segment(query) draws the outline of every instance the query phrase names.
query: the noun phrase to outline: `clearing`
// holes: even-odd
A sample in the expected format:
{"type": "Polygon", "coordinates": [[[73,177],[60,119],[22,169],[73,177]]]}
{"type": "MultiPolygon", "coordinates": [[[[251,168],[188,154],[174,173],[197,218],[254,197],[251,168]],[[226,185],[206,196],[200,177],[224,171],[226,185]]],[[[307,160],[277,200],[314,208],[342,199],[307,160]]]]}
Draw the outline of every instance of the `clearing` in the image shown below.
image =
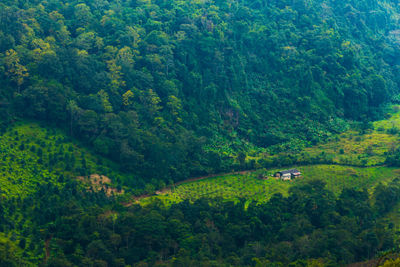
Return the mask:
{"type": "Polygon", "coordinates": [[[279,169],[272,169],[265,171],[261,170],[244,173],[231,174],[188,181],[164,190],[157,192],[159,194],[138,199],[139,203],[145,205],[157,200],[162,201],[166,206],[186,200],[193,201],[203,197],[214,198],[221,198],[228,201],[236,201],[243,198],[249,201],[263,202],[268,201],[271,196],[276,193],[287,195],[289,188],[297,183],[303,183],[308,180],[321,179],[327,183],[327,188],[338,195],[345,188],[353,188],[360,189],[367,188],[370,192],[378,182],[386,183],[392,180],[396,177],[400,177],[400,169],[381,166],[373,167],[355,167],[336,165],[308,165],[304,166],[292,166],[297,168],[303,173],[303,177],[295,180],[287,181],[282,181],[270,175],[279,169]],[[259,174],[268,174],[268,179],[259,179],[259,174]]]}

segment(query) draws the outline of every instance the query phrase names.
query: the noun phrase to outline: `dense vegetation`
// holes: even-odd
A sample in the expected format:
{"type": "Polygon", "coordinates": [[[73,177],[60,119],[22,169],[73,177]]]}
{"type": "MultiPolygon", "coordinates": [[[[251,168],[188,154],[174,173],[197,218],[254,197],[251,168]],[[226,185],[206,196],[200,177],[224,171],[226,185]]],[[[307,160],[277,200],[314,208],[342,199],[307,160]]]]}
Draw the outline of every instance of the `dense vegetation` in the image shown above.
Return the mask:
{"type": "Polygon", "coordinates": [[[185,202],[173,205],[167,209],[156,203],[148,207],[134,206],[127,208],[120,206],[111,199],[100,193],[81,192],[74,183],[68,183],[60,189],[49,184],[42,186],[31,198],[20,201],[1,200],[0,205],[2,219],[0,225],[9,234],[14,246],[0,246],[0,263],[17,262],[18,257],[28,259],[35,265],[43,260],[49,266],[124,266],[128,264],[167,266],[268,266],[289,266],[303,266],[314,261],[321,264],[316,266],[330,266],[368,259],[378,252],[392,249],[395,244],[393,227],[382,221],[382,217],[393,208],[400,198],[400,182],[396,180],[389,184],[377,186],[373,195],[374,202],[372,206],[368,192],[351,189],[344,190],[338,198],[324,188],[324,183],[316,181],[291,188],[288,197],[284,197],[280,194],[274,195],[269,202],[260,205],[250,204],[246,211],[243,207],[243,201],[236,203],[201,199],[192,204],[185,202]],[[21,233],[20,238],[15,232],[21,233]]]}
{"type": "Polygon", "coordinates": [[[120,184],[130,180],[129,187],[123,187],[130,192],[137,189],[140,194],[140,188],[145,186],[135,184],[135,179],[131,176],[127,174],[119,172],[117,166],[110,161],[98,155],[94,154],[76,141],[68,137],[61,131],[50,127],[46,128],[40,127],[37,123],[17,122],[1,135],[0,133],[0,197],[7,198],[24,198],[37,191],[38,187],[42,184],[51,183],[55,186],[60,186],[70,179],[74,179],[78,176],[87,176],[93,174],[101,174],[114,178],[106,186],[112,188],[122,189],[120,184]]]}
{"type": "Polygon", "coordinates": [[[0,266],[333,266],[370,259],[398,247],[399,222],[386,219],[399,217],[400,185],[396,168],[400,166],[400,114],[389,110],[388,101],[400,104],[400,34],[399,30],[400,6],[397,0],[303,0],[255,1],[101,0],[3,0],[0,4],[0,266]],[[303,164],[304,180],[286,183],[276,180],[261,180],[268,171],[264,169],[303,164]],[[174,183],[188,177],[246,169],[260,169],[251,175],[224,176],[174,187],[174,183]],[[131,196],[151,192],[169,185],[173,191],[143,200],[138,206],[131,196]],[[340,164],[353,166],[331,166],[326,164],[340,164]],[[374,124],[370,121],[385,117],[374,124]]]}
{"type": "MultiPolygon", "coordinates": [[[[177,185],[171,186],[160,191],[155,195],[137,199],[139,203],[146,205],[156,199],[161,200],[166,206],[186,200],[193,201],[202,198],[218,198],[233,201],[237,201],[242,198],[247,200],[246,204],[253,201],[258,202],[266,202],[273,194],[280,193],[287,197],[289,187],[313,180],[322,180],[327,184],[327,188],[337,196],[346,188],[353,188],[372,192],[378,183],[388,183],[399,176],[400,158],[399,136],[400,130],[400,114],[397,106],[393,106],[394,113],[386,113],[386,119],[371,123],[366,127],[354,127],[338,135],[334,135],[326,142],[298,151],[283,152],[267,156],[259,156],[249,160],[244,167],[252,168],[257,167],[256,171],[237,172],[198,179],[190,179],[177,185]],[[288,182],[283,182],[271,177],[275,172],[283,169],[298,168],[302,172],[303,178],[288,182]]],[[[394,219],[397,223],[400,220],[394,219]]]]}
{"type": "Polygon", "coordinates": [[[0,48],[1,71],[0,108],[3,122],[8,123],[16,116],[29,117],[54,123],[65,128],[74,136],[93,146],[96,151],[120,163],[123,169],[135,173],[138,179],[169,181],[200,174],[238,168],[242,158],[251,151],[277,144],[314,143],[322,140],[333,131],[341,131],[347,125],[342,119],[366,120],[377,115],[378,107],[397,92],[399,72],[399,53],[395,46],[398,40],[397,29],[399,7],[396,1],[275,1],[111,1],[97,0],[75,1],[1,1],[0,48]]]}

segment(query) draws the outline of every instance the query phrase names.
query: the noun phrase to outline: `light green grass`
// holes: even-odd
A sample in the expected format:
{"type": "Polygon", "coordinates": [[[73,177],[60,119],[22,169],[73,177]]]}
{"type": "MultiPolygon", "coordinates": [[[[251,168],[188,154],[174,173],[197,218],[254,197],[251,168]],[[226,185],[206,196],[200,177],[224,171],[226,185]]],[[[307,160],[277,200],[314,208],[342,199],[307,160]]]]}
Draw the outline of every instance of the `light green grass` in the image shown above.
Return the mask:
{"type": "Polygon", "coordinates": [[[386,159],[386,155],[390,150],[399,145],[400,121],[400,114],[398,106],[393,106],[393,113],[390,114],[390,118],[384,120],[373,122],[373,129],[369,129],[363,134],[357,131],[351,129],[335,137],[330,141],[326,143],[307,148],[302,152],[314,157],[323,154],[325,158],[329,159],[336,164],[348,164],[360,166],[375,166],[384,164],[386,159]]]}
{"type": "Polygon", "coordinates": [[[384,164],[386,158],[386,154],[391,148],[397,144],[399,138],[395,135],[388,134],[384,132],[379,132],[374,130],[367,134],[361,135],[355,131],[349,131],[338,136],[337,140],[309,148],[308,147],[303,151],[313,157],[324,154],[326,158],[330,159],[334,164],[348,164],[362,166],[374,166],[384,164]]]}
{"type": "Polygon", "coordinates": [[[303,182],[308,180],[319,179],[325,181],[327,189],[333,192],[337,195],[345,188],[366,189],[371,193],[378,182],[386,183],[397,177],[400,177],[400,169],[382,166],[374,167],[354,167],[335,165],[311,165],[309,166],[305,166],[299,167],[304,175],[304,179],[298,182],[303,182]]]}

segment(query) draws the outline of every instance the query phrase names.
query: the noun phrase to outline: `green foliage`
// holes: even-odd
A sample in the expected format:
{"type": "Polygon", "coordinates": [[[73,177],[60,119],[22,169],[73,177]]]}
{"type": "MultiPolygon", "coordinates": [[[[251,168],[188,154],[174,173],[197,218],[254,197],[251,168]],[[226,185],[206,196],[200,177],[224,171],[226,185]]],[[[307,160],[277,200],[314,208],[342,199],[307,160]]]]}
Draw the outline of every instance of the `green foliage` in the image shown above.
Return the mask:
{"type": "Polygon", "coordinates": [[[5,235],[2,233],[0,233],[0,265],[3,266],[9,266],[11,267],[23,265],[26,266],[35,266],[22,258],[22,249],[24,248],[20,248],[5,235]]]}
{"type": "Polygon", "coordinates": [[[58,187],[68,180],[74,179],[80,175],[86,175],[98,173],[112,178],[112,182],[116,187],[117,183],[121,186],[128,183],[127,181],[133,178],[129,175],[118,171],[118,166],[107,160],[100,157],[75,141],[71,140],[61,131],[50,128],[44,128],[35,123],[20,122],[15,124],[4,133],[0,135],[0,149],[1,153],[0,162],[0,196],[4,198],[24,198],[28,195],[34,193],[41,186],[49,183],[58,187]]]}
{"type": "MultiPolygon", "coordinates": [[[[314,264],[345,263],[367,259],[379,251],[390,249],[394,244],[392,228],[376,225],[380,218],[391,212],[400,199],[397,180],[392,181],[398,174],[398,169],[385,167],[373,167],[365,168],[330,165],[301,166],[304,177],[291,182],[277,180],[269,176],[277,169],[261,169],[257,172],[237,174],[194,181],[175,186],[155,197],[140,200],[146,205],[123,207],[112,197],[107,197],[103,191],[92,192],[73,179],[82,170],[89,173],[101,171],[113,178],[132,180],[119,173],[109,174],[116,166],[104,159],[93,156],[91,151],[74,144],[59,131],[24,122],[16,124],[2,135],[2,147],[6,155],[1,163],[5,166],[4,173],[12,173],[12,180],[1,180],[0,217],[0,232],[4,232],[4,238],[0,235],[0,258],[8,265],[22,263],[36,265],[45,262],[49,266],[97,265],[153,264],[160,261],[167,266],[178,264],[213,264],[218,266],[232,264],[239,266],[268,263],[288,265],[309,262],[314,264]],[[11,164],[11,158],[26,159],[24,173],[20,164],[11,164]],[[67,155],[60,162],[71,165],[68,171],[57,159],[57,155],[67,155]],[[13,180],[19,179],[25,186],[19,187],[13,180]],[[30,166],[35,166],[37,176],[28,174],[33,171],[30,166]]],[[[154,191],[154,186],[148,183],[146,187],[149,192],[154,191]]]]}
{"type": "Polygon", "coordinates": [[[388,100],[399,101],[398,19],[400,7],[396,1],[285,1],[164,1],[134,0],[118,1],[84,0],[19,1],[3,0],[0,7],[0,265],[11,266],[224,266],[335,266],[368,259],[380,252],[396,247],[394,229],[381,218],[393,212],[400,199],[396,168],[400,163],[398,140],[400,112],[386,114],[385,105],[388,100]],[[140,201],[146,205],[120,205],[120,198],[108,193],[115,187],[135,195],[153,192],[169,184],[170,190],[140,201]],[[293,183],[273,179],[262,171],[301,164],[304,178],[293,183]],[[261,169],[254,173],[235,174],[173,185],[184,178],[246,169],[261,169]],[[87,176],[95,172],[110,177],[111,183],[102,184],[103,180],[87,176]],[[44,127],[25,121],[31,119],[48,126],[44,127]],[[386,120],[369,123],[385,114],[386,120]]]}
{"type": "Polygon", "coordinates": [[[346,188],[354,188],[358,190],[364,189],[371,191],[379,183],[388,182],[399,176],[399,170],[395,168],[381,167],[355,167],[335,165],[304,165],[296,167],[302,171],[303,177],[290,181],[282,181],[272,176],[270,176],[280,169],[259,170],[251,173],[241,174],[240,173],[201,179],[199,180],[186,182],[161,191],[156,195],[138,200],[140,204],[147,205],[155,201],[160,200],[167,206],[187,200],[193,202],[202,198],[219,198],[225,201],[238,201],[245,198],[247,205],[251,202],[263,203],[269,200],[274,194],[279,193],[286,196],[291,187],[295,185],[301,185],[309,181],[320,180],[325,182],[327,188],[337,196],[346,188]]]}
{"type": "Polygon", "coordinates": [[[351,1],[345,5],[336,1],[328,1],[322,5],[320,1],[268,2],[241,1],[236,3],[223,2],[174,1],[67,1],[54,0],[45,2],[29,1],[22,3],[4,1],[0,7],[0,13],[6,14],[0,26],[0,89],[0,121],[5,125],[17,117],[34,118],[67,128],[70,135],[81,140],[148,183],[152,180],[177,181],[187,177],[251,167],[243,163],[241,153],[251,156],[255,152],[268,152],[298,151],[329,139],[332,134],[346,130],[348,119],[365,121],[380,115],[382,105],[396,94],[399,85],[396,34],[399,6],[392,1],[359,2],[351,1]],[[214,165],[215,152],[219,155],[219,163],[214,165]]]}
{"type": "MultiPolygon", "coordinates": [[[[0,207],[5,208],[7,215],[11,214],[13,206],[20,210],[20,214],[30,218],[31,228],[22,227],[23,232],[29,236],[24,256],[34,263],[44,262],[47,266],[100,265],[98,266],[153,265],[173,266],[184,264],[218,266],[263,266],[267,264],[290,266],[309,263],[313,266],[336,265],[365,260],[377,253],[392,248],[395,244],[393,230],[382,223],[380,218],[391,210],[390,206],[384,211],[380,209],[382,190],[391,190],[392,185],[374,190],[377,200],[373,206],[369,193],[351,188],[343,190],[337,197],[325,187],[325,183],[320,180],[314,180],[292,186],[286,197],[275,193],[268,202],[247,204],[242,200],[236,202],[215,200],[201,198],[191,204],[187,201],[172,205],[167,209],[160,203],[155,203],[145,207],[135,205],[125,209],[103,194],[82,191],[73,183],[67,183],[57,191],[50,185],[43,187],[32,195],[32,200],[19,202],[0,201],[0,207]],[[40,255],[43,259],[33,258],[33,255],[40,255]],[[44,257],[44,248],[48,256],[44,257]]],[[[2,243],[7,242],[12,244],[6,250],[7,256],[0,259],[13,264],[21,251],[20,247],[24,239],[10,233],[6,239],[0,235],[0,253],[4,256],[2,243]]],[[[393,195],[396,200],[400,193],[397,189],[393,195]]],[[[15,219],[10,215],[8,221],[15,219]]],[[[0,220],[0,227],[5,225],[0,220]]]]}
{"type": "Polygon", "coordinates": [[[266,167],[284,166],[306,164],[333,164],[357,166],[377,166],[385,164],[396,166],[398,154],[398,137],[400,118],[400,114],[398,111],[398,106],[392,106],[387,114],[386,119],[377,121],[373,123],[353,123],[348,130],[338,134],[329,134],[326,141],[312,146],[301,140],[294,139],[288,143],[272,147],[265,151],[261,151],[253,150],[252,155],[259,165],[266,167]],[[283,151],[278,153],[277,151],[283,151]]]}

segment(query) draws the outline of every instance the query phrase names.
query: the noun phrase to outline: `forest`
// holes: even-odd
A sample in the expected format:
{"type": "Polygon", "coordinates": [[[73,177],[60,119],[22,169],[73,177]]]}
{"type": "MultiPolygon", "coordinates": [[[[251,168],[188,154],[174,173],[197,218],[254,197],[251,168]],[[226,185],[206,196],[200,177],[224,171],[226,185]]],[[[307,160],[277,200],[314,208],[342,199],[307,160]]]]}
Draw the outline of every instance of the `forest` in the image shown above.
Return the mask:
{"type": "Polygon", "coordinates": [[[0,242],[0,262],[5,266],[21,266],[16,263],[30,264],[26,260],[38,264],[42,259],[45,266],[336,266],[368,259],[380,251],[391,251],[395,243],[395,235],[393,225],[380,219],[386,214],[391,211],[400,198],[400,180],[396,179],[388,185],[379,185],[374,192],[373,197],[377,201],[371,206],[368,192],[346,189],[336,199],[321,181],[310,182],[291,189],[288,198],[276,193],[268,203],[259,205],[251,204],[245,211],[242,200],[238,203],[207,199],[201,199],[193,203],[186,201],[166,208],[156,202],[146,207],[136,205],[126,208],[102,194],[80,191],[76,183],[69,182],[61,188],[48,184],[40,187],[37,192],[24,200],[1,201],[0,207],[2,218],[0,227],[17,230],[30,237],[17,240],[16,236],[11,236],[9,244],[0,242]],[[13,225],[12,220],[19,216],[30,218],[13,225]],[[40,240],[53,244],[47,248],[40,240]],[[37,257],[46,251],[44,259],[37,257]]]}
{"type": "Polygon", "coordinates": [[[118,1],[93,0],[73,1],[50,0],[46,1],[22,0],[18,1],[3,1],[0,5],[0,51],[1,71],[0,105],[3,128],[18,117],[39,120],[64,128],[70,135],[83,141],[98,153],[118,162],[123,170],[132,173],[144,184],[154,181],[177,181],[187,177],[240,168],[241,158],[249,153],[284,144],[283,149],[297,142],[308,145],[323,141],[327,134],[345,129],[347,120],[369,121],[382,115],[380,106],[397,95],[399,83],[399,36],[397,31],[399,8],[397,1],[284,1],[118,1]]]}
{"type": "MultiPolygon", "coordinates": [[[[396,0],[226,0],[3,0],[0,4],[0,266],[334,266],[339,266],[373,259],[389,253],[398,253],[400,232],[394,219],[400,199],[400,155],[398,117],[392,110],[392,104],[400,104],[400,3],[396,0]],[[277,193],[266,196],[264,187],[254,196],[253,188],[243,189],[232,198],[223,194],[189,196],[186,190],[176,203],[151,198],[146,204],[132,202],[132,197],[149,194],[192,177],[249,170],[291,166],[297,164],[327,164],[357,167],[358,173],[336,175],[360,187],[339,187],[329,173],[329,167],[304,167],[311,173],[318,168],[321,180],[308,180],[288,186],[275,183],[277,193]],[[95,181],[91,187],[83,181],[92,174],[108,175],[111,182],[95,181]],[[363,167],[376,167],[376,174],[363,167]],[[390,179],[379,179],[390,172],[390,179]],[[262,201],[248,201],[255,196],[262,201]]],[[[217,186],[230,185],[225,176],[217,186]]]]}

